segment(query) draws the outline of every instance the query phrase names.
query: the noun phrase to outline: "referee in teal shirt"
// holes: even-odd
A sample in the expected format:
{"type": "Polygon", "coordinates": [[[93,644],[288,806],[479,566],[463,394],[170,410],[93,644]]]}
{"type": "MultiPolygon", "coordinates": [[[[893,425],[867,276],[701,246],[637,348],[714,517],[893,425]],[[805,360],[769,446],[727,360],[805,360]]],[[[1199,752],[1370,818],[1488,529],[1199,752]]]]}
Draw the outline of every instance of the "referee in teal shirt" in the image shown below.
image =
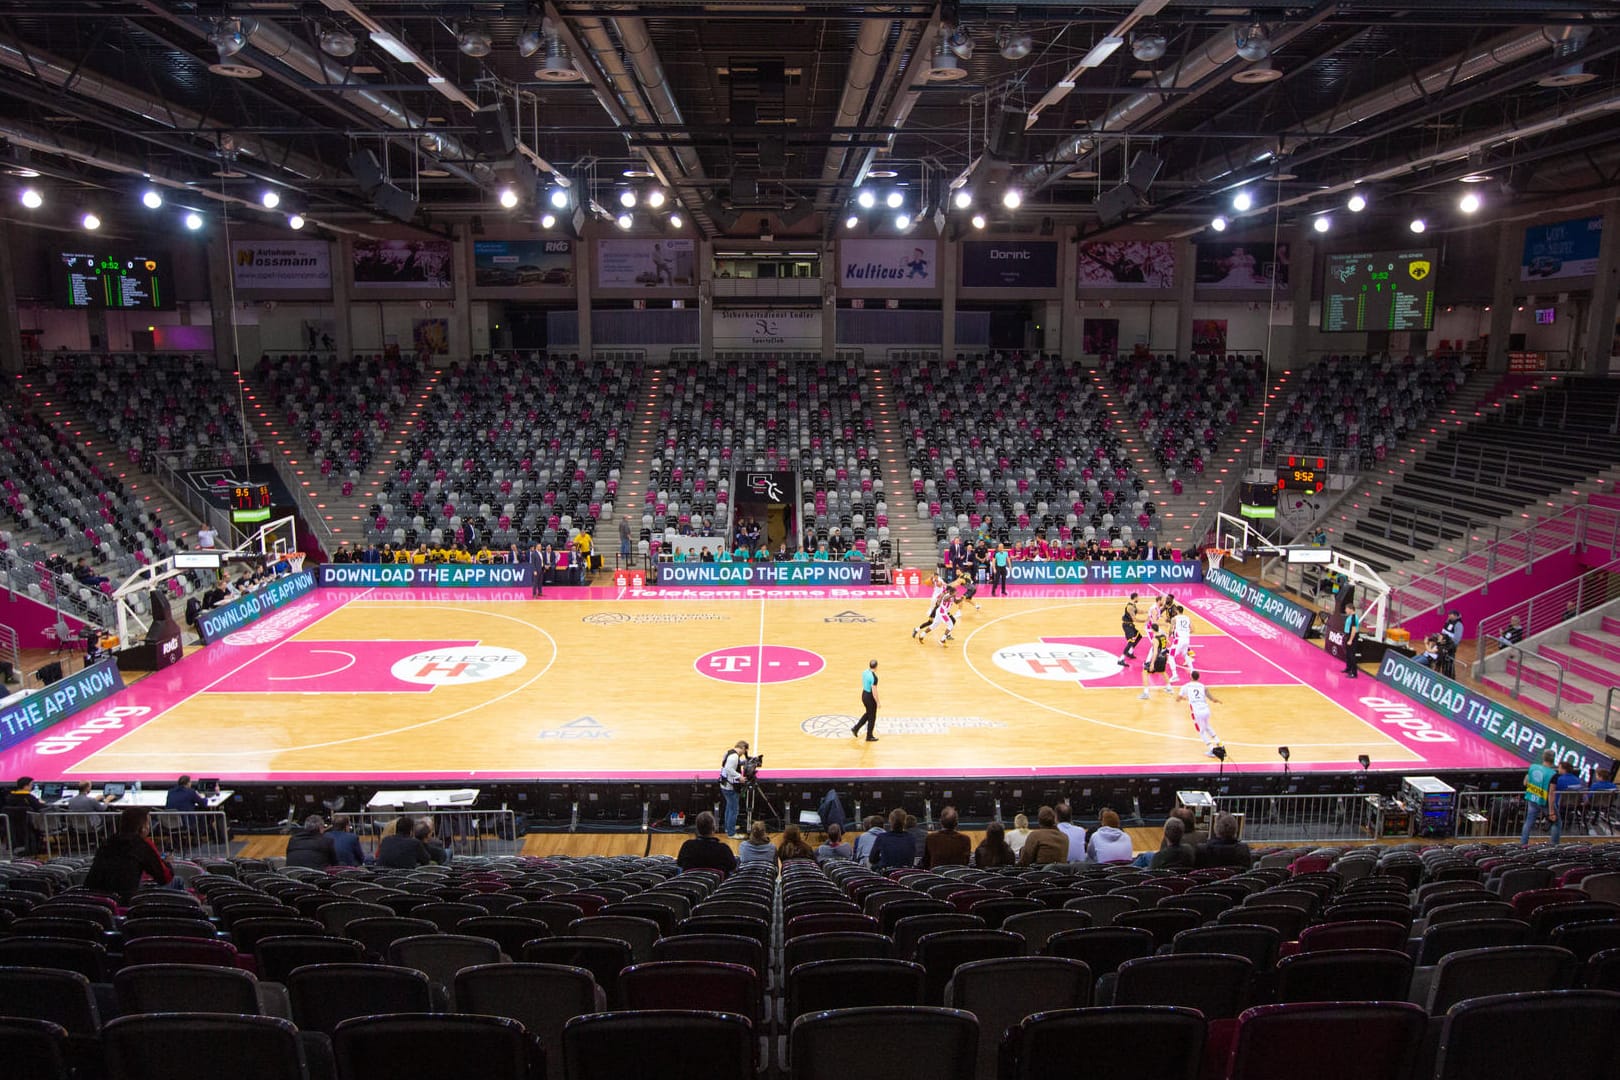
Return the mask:
{"type": "Polygon", "coordinates": [[[863,672],[861,697],[864,708],[863,714],[852,729],[852,734],[859,739],[862,726],[867,728],[866,741],[878,741],[875,732],[875,723],[878,705],[876,690],[878,679],[876,672],[878,661],[874,659],[869,662],[868,669],[863,672]]]}

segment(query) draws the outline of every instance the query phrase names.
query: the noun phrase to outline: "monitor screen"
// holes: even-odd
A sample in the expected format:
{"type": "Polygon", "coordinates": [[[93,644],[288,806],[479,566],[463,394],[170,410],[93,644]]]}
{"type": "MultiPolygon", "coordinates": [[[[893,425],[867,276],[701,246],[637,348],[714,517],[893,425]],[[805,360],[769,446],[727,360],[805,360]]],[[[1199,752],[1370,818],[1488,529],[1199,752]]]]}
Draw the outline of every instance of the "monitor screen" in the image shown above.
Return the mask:
{"type": "Polygon", "coordinates": [[[1535,323],[1538,325],[1551,325],[1555,324],[1556,318],[1556,308],[1537,308],[1535,311],[1535,323]]]}
{"type": "Polygon", "coordinates": [[[1437,264],[1437,250],[1422,250],[1342,253],[1327,255],[1321,301],[1320,329],[1325,332],[1428,331],[1434,326],[1434,283],[1437,264]]]}
{"type": "Polygon", "coordinates": [[[38,798],[44,802],[50,802],[61,798],[64,791],[64,784],[57,782],[41,783],[38,790],[38,798]]]}
{"type": "Polygon", "coordinates": [[[53,293],[61,307],[142,310],[172,310],[175,306],[169,254],[157,252],[92,250],[57,251],[52,262],[53,293]]]}
{"type": "Polygon", "coordinates": [[[108,782],[103,785],[103,795],[110,799],[120,797],[125,793],[126,785],[121,782],[108,782]]]}
{"type": "Polygon", "coordinates": [[[197,792],[206,796],[217,794],[220,789],[220,780],[217,778],[199,778],[194,785],[197,792]]]}

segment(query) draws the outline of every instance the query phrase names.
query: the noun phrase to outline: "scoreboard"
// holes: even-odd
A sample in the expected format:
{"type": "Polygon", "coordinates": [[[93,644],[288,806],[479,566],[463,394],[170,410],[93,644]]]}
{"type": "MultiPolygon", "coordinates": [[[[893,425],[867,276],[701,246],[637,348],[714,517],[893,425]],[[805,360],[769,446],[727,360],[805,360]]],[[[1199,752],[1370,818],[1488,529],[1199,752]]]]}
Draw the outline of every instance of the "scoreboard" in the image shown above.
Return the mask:
{"type": "Polygon", "coordinates": [[[231,508],[235,510],[249,510],[271,507],[271,492],[269,484],[247,484],[233,486],[231,508]]]}
{"type": "Polygon", "coordinates": [[[1319,327],[1323,332],[1430,331],[1434,323],[1434,280],[1438,251],[1436,249],[1332,254],[1326,258],[1319,327]]]}
{"type": "Polygon", "coordinates": [[[60,306],[71,308],[169,310],[175,307],[174,291],[170,277],[170,266],[167,254],[59,251],[53,263],[53,285],[60,306]]]}
{"type": "Polygon", "coordinates": [[[1276,472],[1276,486],[1278,491],[1300,491],[1308,493],[1320,493],[1325,490],[1328,477],[1326,459],[1321,457],[1289,456],[1278,461],[1276,472]]]}

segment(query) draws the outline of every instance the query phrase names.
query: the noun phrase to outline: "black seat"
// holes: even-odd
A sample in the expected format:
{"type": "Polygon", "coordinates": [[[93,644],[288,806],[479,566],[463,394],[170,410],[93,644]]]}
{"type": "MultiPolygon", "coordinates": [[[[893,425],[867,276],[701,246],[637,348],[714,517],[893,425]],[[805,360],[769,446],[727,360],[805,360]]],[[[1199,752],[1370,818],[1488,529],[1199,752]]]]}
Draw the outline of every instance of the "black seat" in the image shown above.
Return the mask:
{"type": "Polygon", "coordinates": [[[67,1031],[62,1026],[47,1021],[6,1016],[0,1016],[0,1044],[3,1048],[7,1067],[14,1075],[26,1077],[30,1080],[69,1080],[72,1070],[67,1031]]]}
{"type": "Polygon", "coordinates": [[[1146,929],[1109,926],[1100,926],[1059,932],[1049,937],[1043,954],[1080,960],[1086,964],[1095,978],[1100,979],[1103,975],[1116,971],[1121,964],[1132,959],[1152,955],[1155,947],[1152,933],[1146,929]]]}
{"type": "Polygon", "coordinates": [[[1076,1080],[1078,1063],[1083,1063],[1088,1078],[1138,1076],[1155,1080],[1195,1080],[1200,1073],[1206,1036],[1206,1022],[1195,1010],[1175,1007],[1116,1006],[1108,1008],[1065,1009],[1042,1012],[1029,1017],[1007,1034],[1001,1072],[1002,1080],[1076,1080]]]}
{"type": "Polygon", "coordinates": [[[792,1080],[834,1080],[841,1077],[869,1076],[895,1080],[974,1080],[979,1034],[977,1019],[965,1011],[944,1008],[888,1006],[829,1010],[800,1016],[793,1023],[789,1037],[792,1080]]]}
{"type": "Polygon", "coordinates": [[[1547,1066],[1547,1047],[1557,1047],[1559,1080],[1609,1080],[1614,1074],[1613,1035],[1620,1026],[1620,993],[1590,990],[1569,990],[1489,996],[1459,1002],[1448,1010],[1442,1030],[1434,1080],[1518,1080],[1547,1066]],[[1534,1039],[1525,1038],[1527,1031],[1536,1033],[1534,1039]]]}
{"type": "Polygon", "coordinates": [[[319,964],[299,968],[290,973],[287,986],[293,1019],[301,1030],[332,1034],[341,1022],[350,1018],[377,1014],[426,1012],[434,1006],[431,985],[427,975],[414,969],[377,964],[319,964]]]}
{"type": "Polygon", "coordinates": [[[470,1067],[487,1080],[528,1080],[545,1075],[543,1050],[518,1021],[499,1016],[403,1013],[394,1015],[362,1016],[342,1021],[334,1032],[333,1043],[340,1080],[440,1080],[465,1073],[470,1067]]]}
{"type": "Polygon", "coordinates": [[[1284,1003],[1340,1001],[1404,1001],[1411,981],[1412,959],[1404,952],[1390,949],[1345,949],[1302,953],[1281,959],[1276,966],[1276,1000],[1284,1003]]]}
{"type": "Polygon", "coordinates": [[[260,939],[256,952],[258,973],[262,979],[285,984],[290,973],[298,967],[314,964],[337,963],[358,963],[364,960],[365,951],[360,942],[346,938],[306,935],[289,935],[260,939]]]}
{"type": "Polygon", "coordinates": [[[630,945],[612,938],[570,936],[535,940],[524,945],[521,959],[526,962],[557,964],[580,967],[590,971],[607,996],[610,1007],[616,1000],[617,977],[620,971],[632,963],[630,945]]]}
{"type": "Polygon", "coordinates": [[[567,1022],[563,1034],[565,1072],[569,1080],[624,1080],[628,1077],[656,1077],[660,1080],[752,1080],[756,1053],[750,1022],[736,1014],[687,1011],[652,1010],[631,1012],[607,1012],[577,1017],[567,1022]]]}
{"type": "Polygon", "coordinates": [[[305,1057],[296,1027],[282,1018],[208,1013],[162,1013],[124,1016],[108,1023],[102,1032],[109,1080],[173,1080],[176,1061],[206,1062],[209,1069],[236,1080],[301,1080],[308,1075],[305,1057]]]}

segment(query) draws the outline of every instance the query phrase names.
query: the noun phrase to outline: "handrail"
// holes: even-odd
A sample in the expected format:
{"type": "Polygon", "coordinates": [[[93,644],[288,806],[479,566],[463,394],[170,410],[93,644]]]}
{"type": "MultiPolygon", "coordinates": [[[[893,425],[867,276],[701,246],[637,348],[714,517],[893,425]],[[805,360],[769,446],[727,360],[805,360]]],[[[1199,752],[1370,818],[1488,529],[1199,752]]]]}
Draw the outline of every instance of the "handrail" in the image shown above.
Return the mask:
{"type": "Polygon", "coordinates": [[[1620,558],[1601,566],[1584,570],[1576,577],[1480,619],[1476,629],[1476,661],[1474,667],[1476,677],[1482,671],[1486,656],[1484,646],[1487,637],[1494,641],[1497,635],[1514,616],[1521,616],[1527,645],[1542,634],[1555,630],[1565,622],[1568,603],[1573,600],[1577,615],[1583,613],[1583,595],[1587,590],[1587,583],[1596,575],[1620,571],[1620,558]],[[1536,613],[1538,601],[1542,605],[1541,610],[1545,612],[1550,599],[1558,615],[1550,621],[1538,620],[1536,613]]]}
{"type": "MultiPolygon", "coordinates": [[[[22,672],[22,667],[20,657],[20,639],[15,629],[0,623],[0,659],[10,664],[12,670],[20,679],[22,672]]],[[[0,696],[4,696],[5,691],[0,688],[0,696]]]]}
{"type": "Polygon", "coordinates": [[[1616,693],[1620,693],[1620,686],[1611,686],[1607,688],[1603,718],[1602,734],[1606,740],[1611,743],[1620,744],[1620,738],[1612,734],[1611,720],[1610,719],[1616,693]]]}
{"type": "Polygon", "coordinates": [[[1566,666],[1552,658],[1529,652],[1524,646],[1515,644],[1500,644],[1500,650],[1511,650],[1519,655],[1519,663],[1516,670],[1514,684],[1511,695],[1516,701],[1521,698],[1523,675],[1527,660],[1532,659],[1549,663],[1557,669],[1558,675],[1554,699],[1547,711],[1554,719],[1559,716],[1562,700],[1562,693],[1567,672],[1566,666]]]}

